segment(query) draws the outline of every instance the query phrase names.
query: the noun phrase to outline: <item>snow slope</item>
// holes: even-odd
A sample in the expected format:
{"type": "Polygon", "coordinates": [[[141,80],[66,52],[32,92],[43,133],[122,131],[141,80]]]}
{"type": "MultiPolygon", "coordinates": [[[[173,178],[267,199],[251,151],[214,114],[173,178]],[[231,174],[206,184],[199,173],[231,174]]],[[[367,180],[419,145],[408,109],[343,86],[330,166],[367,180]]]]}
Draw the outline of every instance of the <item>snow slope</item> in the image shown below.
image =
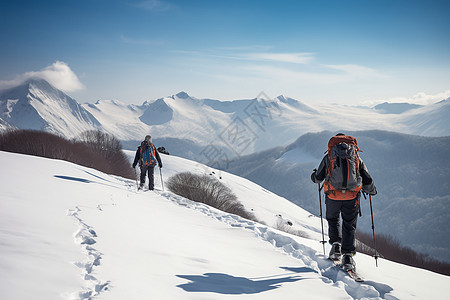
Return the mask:
{"type": "Polygon", "coordinates": [[[149,132],[150,127],[142,123],[139,118],[145,110],[142,106],[128,105],[116,100],[100,100],[93,104],[83,104],[82,106],[94,116],[102,126],[101,130],[114,134],[115,138],[127,140],[136,136],[144,136],[149,132]]]}
{"type": "MultiPolygon", "coordinates": [[[[249,221],[182,198],[166,191],[136,192],[135,181],[122,179],[67,162],[15,154],[0,152],[1,177],[0,186],[0,299],[282,299],[442,299],[448,296],[449,277],[383,260],[376,269],[373,259],[364,255],[356,256],[360,273],[367,281],[363,284],[355,283],[333,267],[323,256],[320,240],[320,220],[302,209],[247,180],[183,159],[171,156],[162,156],[164,178],[179,171],[186,170],[218,177],[231,187],[246,207],[269,226],[249,221]],[[278,215],[306,232],[311,238],[293,236],[268,227],[280,219],[278,215]]],[[[157,179],[156,186],[161,186],[157,179]]]]}

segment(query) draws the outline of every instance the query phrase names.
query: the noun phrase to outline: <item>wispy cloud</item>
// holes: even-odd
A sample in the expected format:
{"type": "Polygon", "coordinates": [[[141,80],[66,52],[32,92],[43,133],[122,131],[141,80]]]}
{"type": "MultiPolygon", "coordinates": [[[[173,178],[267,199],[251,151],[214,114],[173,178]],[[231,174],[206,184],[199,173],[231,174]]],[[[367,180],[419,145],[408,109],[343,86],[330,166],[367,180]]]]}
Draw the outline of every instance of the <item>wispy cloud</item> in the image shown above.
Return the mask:
{"type": "Polygon", "coordinates": [[[134,7],[142,9],[149,11],[166,11],[170,10],[175,7],[174,5],[168,2],[159,0],[144,0],[133,4],[134,7]]]}
{"type": "Polygon", "coordinates": [[[316,84],[335,83],[342,82],[344,79],[336,74],[327,73],[322,72],[302,71],[286,68],[274,66],[260,65],[251,65],[243,68],[245,71],[253,73],[253,76],[255,76],[268,79],[269,81],[289,83],[290,84],[316,84]]]}
{"type": "Polygon", "coordinates": [[[336,70],[341,72],[346,75],[358,77],[385,77],[384,75],[380,74],[377,70],[367,67],[359,65],[353,64],[344,64],[340,65],[322,65],[327,68],[336,70]]]}
{"type": "Polygon", "coordinates": [[[314,53],[280,53],[263,52],[259,53],[253,53],[241,54],[237,56],[241,58],[249,60],[261,61],[282,62],[286,63],[303,64],[308,64],[314,60],[314,53]]]}
{"type": "Polygon", "coordinates": [[[187,64],[194,65],[196,69],[201,69],[204,73],[211,74],[234,84],[241,82],[246,82],[248,86],[252,85],[267,88],[271,85],[274,90],[278,88],[297,90],[302,90],[305,94],[307,89],[311,95],[318,94],[327,94],[323,89],[324,85],[338,93],[345,94],[346,89],[354,89],[355,85],[359,89],[372,88],[376,85],[382,86],[390,82],[390,76],[381,70],[358,64],[323,64],[317,54],[312,52],[291,52],[285,51],[277,52],[270,49],[245,49],[241,47],[233,47],[233,48],[184,50],[172,51],[179,54],[182,61],[187,64]],[[191,60],[189,56],[195,59],[191,60]]]}
{"type": "MultiPolygon", "coordinates": [[[[251,52],[245,51],[256,48],[253,46],[251,47],[232,47],[208,50],[204,51],[196,51],[174,50],[171,52],[177,53],[195,55],[206,57],[211,57],[236,60],[249,61],[272,62],[286,63],[295,64],[308,64],[312,62],[315,58],[315,53],[303,52],[292,53],[286,52],[271,52],[267,51],[261,52],[251,52]]],[[[258,48],[262,48],[264,46],[258,46],[258,48]]]]}
{"type": "Polygon", "coordinates": [[[132,38],[128,37],[124,35],[120,35],[120,38],[122,42],[129,44],[140,45],[155,46],[159,46],[164,45],[164,42],[159,40],[142,39],[132,38]]]}
{"type": "Polygon", "coordinates": [[[43,79],[47,81],[57,88],[66,92],[71,92],[79,90],[84,89],[84,85],[80,81],[77,76],[70,68],[67,63],[61,61],[57,61],[51,65],[46,67],[39,71],[31,71],[17,76],[12,80],[4,81],[0,81],[0,88],[7,88],[19,85],[27,80],[34,78],[38,78],[43,79]]]}
{"type": "Polygon", "coordinates": [[[213,48],[218,51],[237,51],[244,52],[242,51],[251,52],[265,52],[269,51],[274,48],[273,46],[265,45],[259,44],[261,45],[256,44],[255,45],[237,46],[226,46],[213,48]]]}

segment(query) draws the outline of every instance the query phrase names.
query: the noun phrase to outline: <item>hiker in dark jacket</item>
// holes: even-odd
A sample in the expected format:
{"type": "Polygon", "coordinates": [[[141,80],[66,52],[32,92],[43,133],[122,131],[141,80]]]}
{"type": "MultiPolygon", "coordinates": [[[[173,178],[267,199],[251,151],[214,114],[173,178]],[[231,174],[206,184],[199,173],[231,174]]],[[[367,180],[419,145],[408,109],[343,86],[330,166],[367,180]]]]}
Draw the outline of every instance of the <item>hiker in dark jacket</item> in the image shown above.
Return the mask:
{"type": "MultiPolygon", "coordinates": [[[[330,184],[331,168],[329,171],[330,159],[328,154],[323,158],[318,168],[314,170],[311,176],[311,180],[315,183],[320,183],[325,180],[324,186],[326,196],[325,200],[326,206],[326,218],[328,222],[328,226],[329,242],[332,246],[329,256],[332,260],[341,260],[341,253],[344,254],[342,260],[342,265],[348,269],[355,269],[355,263],[352,257],[356,254],[355,241],[355,235],[358,215],[360,211],[360,205],[359,203],[361,194],[360,190],[370,195],[376,195],[377,191],[373,181],[362,159],[357,154],[357,145],[355,145],[355,162],[354,167],[357,172],[354,176],[356,189],[350,191],[342,190],[335,190],[330,184]],[[342,230],[340,227],[340,214],[342,217],[342,230]]],[[[347,180],[351,180],[346,176],[342,176],[341,170],[339,170],[341,176],[348,186],[347,180]]],[[[348,137],[357,141],[352,137],[346,136],[343,134],[337,134],[336,137],[344,138],[348,137]]],[[[348,171],[353,166],[346,164],[342,169],[348,171]]],[[[340,167],[335,160],[334,168],[340,167]]],[[[343,146],[347,149],[347,143],[343,146]]]]}
{"type": "Polygon", "coordinates": [[[157,161],[159,168],[162,168],[162,164],[160,156],[156,148],[152,142],[152,139],[150,135],[146,135],[145,139],[137,149],[134,161],[132,165],[133,169],[139,163],[141,173],[140,174],[140,189],[142,189],[145,183],[146,175],[148,172],[149,182],[149,190],[154,190],[154,169],[157,161]]]}

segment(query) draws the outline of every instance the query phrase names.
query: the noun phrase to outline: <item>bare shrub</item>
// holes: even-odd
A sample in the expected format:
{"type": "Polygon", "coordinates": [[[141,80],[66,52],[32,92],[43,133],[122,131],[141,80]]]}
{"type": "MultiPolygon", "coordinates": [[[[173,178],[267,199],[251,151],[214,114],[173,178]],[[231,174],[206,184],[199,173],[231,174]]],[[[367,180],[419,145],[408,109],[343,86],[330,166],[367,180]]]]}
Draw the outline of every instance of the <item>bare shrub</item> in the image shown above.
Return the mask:
{"type": "MultiPolygon", "coordinates": [[[[402,246],[399,240],[389,235],[381,234],[375,236],[376,240],[377,252],[383,257],[389,260],[411,266],[425,269],[445,275],[450,275],[450,264],[432,258],[428,255],[417,252],[410,248],[411,247],[402,246]]],[[[373,246],[368,246],[373,244],[373,235],[361,232],[357,232],[356,237],[358,239],[360,246],[357,251],[368,254],[373,256],[375,253],[373,246]]]]}
{"type": "Polygon", "coordinates": [[[250,220],[257,221],[255,216],[251,213],[245,210],[244,206],[239,202],[237,198],[228,187],[213,177],[206,175],[198,175],[188,172],[182,172],[170,177],[167,182],[167,186],[169,190],[176,194],[191,200],[209,205],[225,212],[235,214],[250,220]]]}
{"type": "MultiPolygon", "coordinates": [[[[121,150],[120,142],[117,144],[113,142],[114,147],[97,146],[92,142],[77,141],[75,140],[71,141],[64,138],[47,132],[31,130],[13,130],[0,134],[0,150],[17,153],[38,156],[48,158],[64,160],[88,167],[94,168],[103,172],[128,178],[134,178],[134,174],[128,160],[121,150]]],[[[106,141],[113,140],[109,135],[106,141]]]]}

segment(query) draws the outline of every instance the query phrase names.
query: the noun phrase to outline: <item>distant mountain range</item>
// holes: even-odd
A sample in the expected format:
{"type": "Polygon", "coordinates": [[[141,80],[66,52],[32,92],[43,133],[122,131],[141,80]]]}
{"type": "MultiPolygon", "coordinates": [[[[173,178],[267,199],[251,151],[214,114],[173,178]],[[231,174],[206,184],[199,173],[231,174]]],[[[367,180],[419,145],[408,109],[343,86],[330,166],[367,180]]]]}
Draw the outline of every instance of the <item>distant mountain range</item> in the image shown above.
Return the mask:
{"type": "MultiPolygon", "coordinates": [[[[449,209],[450,193],[448,182],[450,171],[448,156],[450,147],[450,98],[425,106],[395,103],[383,103],[372,108],[327,104],[310,105],[282,95],[272,100],[263,93],[254,99],[227,101],[194,98],[183,92],[167,97],[145,102],[141,105],[127,105],[115,100],[102,100],[92,104],[81,104],[43,80],[30,80],[20,86],[0,92],[0,131],[15,128],[41,130],[72,138],[87,130],[98,129],[112,134],[121,140],[125,149],[134,150],[145,135],[151,134],[157,146],[164,146],[170,153],[227,170],[256,182],[312,212],[317,212],[318,208],[316,186],[309,181],[311,171],[321,160],[329,137],[340,131],[356,135],[363,151],[362,156],[375,180],[379,193],[374,199],[377,232],[389,233],[400,239],[402,243],[447,261],[450,256],[450,244],[447,217],[450,213],[449,209]]],[[[363,215],[359,227],[369,231],[367,200],[363,202],[363,215]]]]}
{"type": "MultiPolygon", "coordinates": [[[[291,98],[283,96],[272,99],[262,94],[254,99],[227,101],[194,98],[183,92],[167,97],[145,102],[140,105],[129,105],[113,100],[101,100],[93,104],[81,104],[44,80],[32,79],[17,87],[0,92],[0,130],[12,127],[48,131],[68,137],[74,137],[86,130],[97,129],[113,134],[131,148],[135,148],[135,143],[149,133],[156,139],[173,145],[193,142],[200,150],[212,145],[224,152],[229,157],[248,154],[291,143],[303,134],[310,132],[349,130],[369,130],[376,129],[428,136],[450,136],[450,99],[426,106],[420,106],[409,104],[383,103],[372,108],[347,106],[332,104],[319,104],[312,106],[291,98]]],[[[192,151],[182,151],[181,155],[194,157],[192,151]]]]}
{"type": "Polygon", "coordinates": [[[392,103],[384,102],[373,107],[381,113],[390,114],[400,114],[412,109],[423,107],[423,105],[412,104],[406,103],[392,103]]]}

